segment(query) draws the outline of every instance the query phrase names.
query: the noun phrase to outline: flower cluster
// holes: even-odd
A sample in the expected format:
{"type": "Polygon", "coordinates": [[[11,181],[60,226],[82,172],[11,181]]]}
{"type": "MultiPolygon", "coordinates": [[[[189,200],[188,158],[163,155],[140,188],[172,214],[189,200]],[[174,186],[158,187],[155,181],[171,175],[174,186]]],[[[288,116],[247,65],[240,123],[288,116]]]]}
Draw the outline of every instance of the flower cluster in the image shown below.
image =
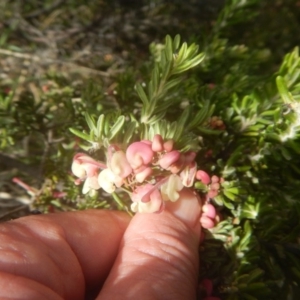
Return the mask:
{"type": "MultiPolygon", "coordinates": [[[[129,145],[125,151],[121,149],[116,145],[109,145],[107,153],[107,163],[99,162],[83,153],[79,153],[74,156],[72,167],[73,174],[79,178],[74,182],[78,184],[84,180],[83,193],[87,193],[101,188],[108,193],[113,193],[118,187],[129,193],[132,202],[131,207],[132,212],[146,212],[150,213],[162,211],[166,201],[175,202],[180,199],[181,192],[185,189],[193,189],[194,182],[198,180],[208,187],[207,197],[213,197],[217,195],[220,185],[216,176],[210,177],[207,173],[201,170],[197,170],[197,165],[195,161],[196,153],[191,151],[183,153],[174,148],[174,140],[163,140],[162,135],[156,134],[152,141],[146,140],[135,142],[129,145]]],[[[203,207],[203,213],[200,221],[203,227],[210,228],[214,226],[216,214],[216,211],[213,205],[209,203],[205,203],[203,207]]]]}

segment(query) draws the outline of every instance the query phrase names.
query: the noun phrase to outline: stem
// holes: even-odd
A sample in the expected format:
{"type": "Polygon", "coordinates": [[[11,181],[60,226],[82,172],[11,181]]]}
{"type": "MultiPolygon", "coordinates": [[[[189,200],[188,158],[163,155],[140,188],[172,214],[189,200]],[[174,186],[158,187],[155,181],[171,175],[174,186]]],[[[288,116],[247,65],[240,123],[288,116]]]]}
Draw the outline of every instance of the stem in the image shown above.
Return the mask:
{"type": "Polygon", "coordinates": [[[116,192],[112,193],[112,196],[114,200],[119,206],[120,208],[124,210],[132,217],[133,215],[128,209],[127,207],[116,193],[114,193],[116,192]]]}

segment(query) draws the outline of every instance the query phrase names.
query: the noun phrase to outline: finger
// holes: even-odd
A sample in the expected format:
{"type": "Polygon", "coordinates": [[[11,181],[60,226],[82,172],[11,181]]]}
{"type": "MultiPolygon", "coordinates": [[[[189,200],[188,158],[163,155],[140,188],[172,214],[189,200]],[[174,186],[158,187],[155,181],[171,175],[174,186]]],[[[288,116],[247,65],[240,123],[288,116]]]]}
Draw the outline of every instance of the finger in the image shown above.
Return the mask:
{"type": "Polygon", "coordinates": [[[129,216],[124,213],[108,211],[90,210],[90,211],[32,216],[1,224],[0,229],[0,271],[26,278],[39,283],[51,289],[65,299],[82,299],[86,285],[90,287],[94,287],[104,281],[115,259],[122,236],[130,220],[129,216]]]}
{"type": "MultiPolygon", "coordinates": [[[[110,274],[103,287],[97,299],[97,300],[138,299],[148,300],[153,299],[179,299],[196,299],[196,292],[198,269],[198,253],[199,231],[200,224],[195,225],[198,229],[194,228],[192,229],[168,211],[166,210],[159,214],[139,214],[135,215],[125,233],[118,256],[110,274]]],[[[191,216],[194,214],[190,211],[191,216]]]]}

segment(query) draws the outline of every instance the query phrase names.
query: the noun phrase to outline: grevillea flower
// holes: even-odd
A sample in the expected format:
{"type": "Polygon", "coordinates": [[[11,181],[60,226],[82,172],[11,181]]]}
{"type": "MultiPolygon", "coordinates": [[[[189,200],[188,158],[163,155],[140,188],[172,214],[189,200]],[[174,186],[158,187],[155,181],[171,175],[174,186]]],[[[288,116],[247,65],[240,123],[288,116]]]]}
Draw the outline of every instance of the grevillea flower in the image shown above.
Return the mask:
{"type": "Polygon", "coordinates": [[[141,172],[136,173],[135,177],[137,182],[141,183],[144,182],[146,178],[150,176],[153,172],[152,168],[148,167],[144,168],[141,172]]]}
{"type": "Polygon", "coordinates": [[[123,151],[119,150],[114,153],[113,154],[109,163],[109,167],[115,175],[117,175],[123,178],[127,177],[132,171],[132,169],[128,161],[127,161],[125,153],[123,151]]]}
{"type": "Polygon", "coordinates": [[[108,193],[112,193],[115,191],[116,187],[118,187],[122,186],[124,182],[126,177],[131,174],[132,170],[127,160],[124,152],[120,150],[112,154],[111,158],[108,162],[108,168],[100,172],[99,176],[98,177],[98,182],[101,188],[107,192],[108,193]]]}
{"type": "Polygon", "coordinates": [[[135,142],[130,145],[127,149],[126,152],[126,156],[127,160],[132,168],[134,169],[138,168],[143,165],[147,165],[152,161],[154,154],[154,153],[151,146],[151,142],[147,143],[147,141],[141,141],[139,142],[135,142]]]}
{"type": "Polygon", "coordinates": [[[74,175],[81,179],[85,179],[87,177],[91,177],[98,173],[99,168],[106,168],[106,166],[105,165],[98,162],[91,157],[83,153],[79,153],[74,156],[73,161],[71,168],[72,171],[74,175]]]}
{"type": "Polygon", "coordinates": [[[198,170],[196,174],[196,178],[201,181],[205,184],[207,185],[208,184],[211,182],[210,176],[204,171],[202,170],[198,170]]]}
{"type": "Polygon", "coordinates": [[[152,144],[152,150],[155,152],[161,152],[165,149],[164,148],[163,140],[161,136],[162,135],[156,134],[153,139],[152,144]]]}
{"type": "Polygon", "coordinates": [[[86,194],[92,190],[96,190],[100,188],[99,184],[98,183],[98,173],[100,168],[106,168],[106,166],[102,163],[98,162],[89,156],[83,153],[79,153],[74,156],[73,161],[71,168],[73,174],[83,181],[84,179],[83,191],[82,189],[83,194],[86,194]]]}
{"type": "Polygon", "coordinates": [[[217,216],[216,211],[213,205],[209,203],[209,198],[213,198],[218,195],[221,181],[217,176],[210,177],[205,171],[197,170],[197,165],[195,161],[196,153],[192,151],[182,152],[174,149],[174,140],[169,140],[165,141],[160,134],[155,134],[152,141],[146,140],[134,142],[128,146],[125,152],[121,150],[119,145],[113,144],[108,147],[107,152],[107,165],[97,161],[85,154],[81,153],[75,155],[72,166],[72,171],[78,178],[74,184],[79,184],[84,180],[83,193],[91,192],[101,188],[108,193],[114,193],[116,189],[121,187],[129,193],[132,201],[131,208],[132,212],[139,212],[154,213],[166,209],[178,216],[183,214],[189,216],[189,211],[196,211],[194,220],[185,220],[189,223],[194,224],[200,221],[202,227],[208,229],[214,227],[217,220],[217,216]],[[201,212],[201,198],[193,188],[195,179],[200,181],[208,187],[201,185],[202,192],[206,193],[206,199],[201,212]]]}
{"type": "Polygon", "coordinates": [[[162,168],[167,170],[170,167],[179,160],[180,156],[180,152],[176,150],[174,150],[172,151],[167,153],[160,159],[158,163],[162,168]]]}
{"type": "Polygon", "coordinates": [[[182,182],[179,176],[175,174],[171,174],[168,179],[161,187],[161,191],[163,199],[163,200],[167,201],[169,200],[173,202],[177,201],[178,200],[180,196],[178,192],[179,192],[182,190],[183,186],[182,182]]]}
{"type": "Polygon", "coordinates": [[[207,203],[202,206],[202,214],[200,220],[201,225],[202,227],[207,229],[212,228],[215,226],[216,211],[215,207],[211,204],[209,203],[207,203]]]}
{"type": "Polygon", "coordinates": [[[139,186],[134,190],[131,196],[131,198],[133,202],[131,205],[131,209],[133,212],[150,213],[156,212],[160,211],[163,202],[162,199],[161,195],[158,189],[154,186],[150,184],[144,184],[146,185],[139,186]]]}
{"type": "Polygon", "coordinates": [[[112,193],[114,192],[116,188],[115,181],[116,181],[115,174],[109,169],[103,169],[99,174],[98,178],[98,183],[101,188],[108,193],[112,193]]]}
{"type": "Polygon", "coordinates": [[[89,192],[94,190],[98,190],[100,187],[98,183],[98,179],[97,176],[99,174],[95,174],[97,175],[90,177],[87,177],[85,181],[83,186],[82,193],[85,194],[89,193],[89,192]]]}
{"type": "Polygon", "coordinates": [[[197,166],[195,162],[193,162],[186,166],[179,174],[181,179],[184,186],[189,187],[193,186],[195,177],[197,170],[197,166]]]}

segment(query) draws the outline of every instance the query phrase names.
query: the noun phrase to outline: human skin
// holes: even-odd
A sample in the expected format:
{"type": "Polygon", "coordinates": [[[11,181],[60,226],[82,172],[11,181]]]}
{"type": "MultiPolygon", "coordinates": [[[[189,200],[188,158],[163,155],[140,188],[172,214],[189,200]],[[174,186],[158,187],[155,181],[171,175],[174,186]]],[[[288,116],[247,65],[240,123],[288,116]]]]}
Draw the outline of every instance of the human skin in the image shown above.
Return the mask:
{"type": "Polygon", "coordinates": [[[125,213],[112,211],[94,210],[30,216],[0,224],[0,299],[44,300],[69,299],[75,300],[84,299],[110,300],[121,299],[155,299],[174,300],[196,299],[198,264],[199,223],[190,222],[187,213],[194,219],[197,203],[191,201],[187,204],[191,209],[184,208],[185,215],[182,219],[178,213],[176,218],[173,212],[166,210],[158,214],[136,214],[132,219],[125,213]]]}

